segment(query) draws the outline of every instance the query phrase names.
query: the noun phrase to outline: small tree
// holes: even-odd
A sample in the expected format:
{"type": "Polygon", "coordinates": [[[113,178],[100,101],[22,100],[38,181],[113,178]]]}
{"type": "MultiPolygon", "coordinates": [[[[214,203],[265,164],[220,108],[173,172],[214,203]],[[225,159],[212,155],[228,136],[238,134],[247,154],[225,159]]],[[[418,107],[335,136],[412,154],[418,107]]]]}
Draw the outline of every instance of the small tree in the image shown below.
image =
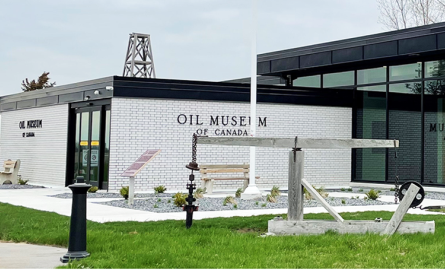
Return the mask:
{"type": "Polygon", "coordinates": [[[43,74],[38,78],[37,83],[34,79],[30,82],[29,83],[28,78],[22,81],[22,90],[25,92],[31,91],[39,89],[43,89],[52,87],[57,83],[55,82],[51,83],[49,82],[50,78],[47,76],[51,73],[49,72],[43,72],[43,74]]]}

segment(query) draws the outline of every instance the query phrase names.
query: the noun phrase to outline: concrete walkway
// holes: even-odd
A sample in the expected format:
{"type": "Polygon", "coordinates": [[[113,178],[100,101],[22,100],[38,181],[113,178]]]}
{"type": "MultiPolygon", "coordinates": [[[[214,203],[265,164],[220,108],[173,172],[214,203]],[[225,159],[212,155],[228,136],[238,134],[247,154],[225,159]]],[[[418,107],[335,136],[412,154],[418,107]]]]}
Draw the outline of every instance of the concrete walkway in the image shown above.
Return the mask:
{"type": "MultiPolygon", "coordinates": [[[[67,252],[67,249],[45,246],[0,242],[0,268],[14,269],[21,268],[53,268],[62,264],[59,259],[62,256],[67,252]]],[[[54,212],[61,215],[70,216],[72,199],[61,199],[47,196],[63,193],[71,193],[70,188],[58,187],[41,189],[0,189],[0,202],[34,209],[44,211],[54,212]]],[[[129,209],[115,207],[93,203],[99,201],[114,200],[116,199],[87,199],[87,219],[93,221],[102,223],[113,221],[155,221],[172,219],[175,220],[185,220],[185,212],[169,213],[158,213],[129,209]]],[[[257,210],[215,211],[199,211],[194,213],[194,220],[219,217],[250,216],[269,214],[279,215],[287,213],[287,209],[262,209],[257,210]]],[[[395,211],[398,205],[375,205],[373,206],[339,206],[333,208],[338,212],[386,211],[395,211]]],[[[348,192],[330,192],[329,197],[349,197],[363,196],[363,194],[348,192]]],[[[305,207],[303,213],[328,213],[323,207],[305,207]]],[[[445,201],[424,199],[422,206],[435,205],[445,205],[445,201]]],[[[408,213],[413,214],[443,214],[433,212],[423,211],[419,209],[409,209],[408,213]]],[[[445,188],[423,188],[428,192],[445,192],[445,188]]],[[[379,200],[391,202],[394,201],[394,196],[382,196],[379,200]]],[[[219,196],[224,197],[228,195],[227,193],[217,193],[211,197],[219,196]]]]}
{"type": "Polygon", "coordinates": [[[59,261],[59,257],[63,256],[68,251],[65,249],[55,247],[34,245],[21,243],[0,242],[0,269],[45,269],[54,268],[63,264],[59,261]]]}

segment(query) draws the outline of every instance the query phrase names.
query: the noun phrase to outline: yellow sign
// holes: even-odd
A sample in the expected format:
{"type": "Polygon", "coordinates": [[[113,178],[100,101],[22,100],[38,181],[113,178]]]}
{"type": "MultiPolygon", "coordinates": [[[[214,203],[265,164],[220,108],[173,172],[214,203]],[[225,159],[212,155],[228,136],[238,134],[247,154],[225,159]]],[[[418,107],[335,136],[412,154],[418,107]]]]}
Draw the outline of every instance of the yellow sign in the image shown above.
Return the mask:
{"type": "Polygon", "coordinates": [[[93,146],[99,146],[99,141],[92,141],[91,144],[93,146]]]}
{"type": "Polygon", "coordinates": [[[88,146],[88,141],[81,141],[80,144],[82,146],[88,146]]]}

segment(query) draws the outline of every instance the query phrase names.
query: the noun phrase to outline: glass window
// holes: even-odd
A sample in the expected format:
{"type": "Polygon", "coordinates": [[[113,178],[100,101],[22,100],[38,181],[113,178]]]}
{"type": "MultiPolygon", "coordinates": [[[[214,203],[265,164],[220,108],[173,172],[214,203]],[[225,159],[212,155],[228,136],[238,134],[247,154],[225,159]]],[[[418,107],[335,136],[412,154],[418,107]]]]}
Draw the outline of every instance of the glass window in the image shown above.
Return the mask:
{"type": "Polygon", "coordinates": [[[354,85],[354,71],[349,71],[345,72],[341,72],[337,73],[325,74],[323,76],[323,87],[330,87],[345,86],[354,85]]]}
{"type": "Polygon", "coordinates": [[[293,81],[293,86],[310,87],[321,87],[321,76],[319,75],[314,75],[312,76],[300,77],[294,80],[293,81]]]}
{"type": "Polygon", "coordinates": [[[435,61],[425,62],[425,77],[427,78],[434,77],[445,76],[445,60],[439,60],[435,61]]]}
{"type": "Polygon", "coordinates": [[[393,84],[389,85],[389,92],[395,93],[412,94],[421,94],[421,92],[422,86],[420,82],[413,83],[411,82],[412,83],[407,83],[393,84]]]}
{"type": "Polygon", "coordinates": [[[373,83],[386,82],[386,68],[384,67],[380,67],[378,68],[366,69],[357,71],[357,84],[368,84],[373,83]]]}
{"type": "Polygon", "coordinates": [[[421,63],[415,63],[411,64],[402,65],[394,66],[390,66],[389,75],[389,80],[392,81],[404,80],[419,79],[421,78],[422,70],[421,63]]]}
{"type": "MultiPolygon", "coordinates": [[[[356,138],[363,139],[386,139],[386,91],[371,92],[365,91],[357,91],[356,130],[356,138]]],[[[355,169],[354,180],[381,181],[385,181],[386,157],[386,150],[377,148],[373,149],[355,149],[355,169]]],[[[385,84],[380,88],[385,89],[385,84]]]]}
{"type": "Polygon", "coordinates": [[[439,80],[427,80],[424,82],[425,88],[425,92],[424,90],[425,95],[445,95],[445,80],[439,80]]]}
{"type": "Polygon", "coordinates": [[[376,85],[378,86],[373,86],[357,87],[358,92],[359,91],[363,91],[378,92],[386,92],[386,85],[376,85]]]}

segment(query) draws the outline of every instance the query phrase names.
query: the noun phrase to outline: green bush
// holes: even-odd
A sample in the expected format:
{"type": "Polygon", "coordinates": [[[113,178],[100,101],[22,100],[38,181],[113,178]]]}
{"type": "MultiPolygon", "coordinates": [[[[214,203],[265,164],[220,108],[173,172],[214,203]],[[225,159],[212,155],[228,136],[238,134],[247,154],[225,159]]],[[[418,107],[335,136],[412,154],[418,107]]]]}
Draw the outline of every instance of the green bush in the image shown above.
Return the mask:
{"type": "Polygon", "coordinates": [[[267,194],[266,199],[267,201],[272,203],[276,203],[277,201],[276,197],[272,196],[271,194],[267,194]]]}
{"type": "MultiPolygon", "coordinates": [[[[312,186],[323,198],[327,198],[329,195],[329,193],[325,192],[324,187],[322,186],[318,188],[316,188],[313,184],[312,186]]],[[[305,188],[303,188],[304,195],[305,199],[309,200],[313,199],[312,194],[305,188]]]]}
{"type": "Polygon", "coordinates": [[[129,195],[129,186],[123,186],[120,190],[121,197],[122,195],[124,199],[127,200],[129,195]]]}
{"type": "Polygon", "coordinates": [[[203,198],[204,196],[205,189],[199,188],[197,188],[193,195],[195,199],[203,198]]]}
{"type": "Polygon", "coordinates": [[[354,190],[351,188],[346,189],[350,192],[352,192],[354,190]]]}
{"type": "Polygon", "coordinates": [[[342,204],[346,204],[346,202],[343,198],[341,201],[342,204]]]}
{"type": "Polygon", "coordinates": [[[154,190],[156,194],[159,193],[163,193],[168,189],[166,188],[165,187],[161,185],[161,186],[154,187],[154,190]]]}
{"type": "Polygon", "coordinates": [[[241,195],[243,191],[242,188],[238,188],[236,192],[235,193],[235,197],[237,198],[241,198],[241,195]]]}
{"type": "Polygon", "coordinates": [[[89,188],[88,191],[90,193],[97,193],[95,192],[99,189],[98,188],[97,186],[93,186],[89,188]]]}
{"type": "Polygon", "coordinates": [[[21,185],[27,185],[27,182],[30,180],[22,180],[20,176],[18,179],[18,184],[21,185]]]}
{"type": "Polygon", "coordinates": [[[341,188],[341,191],[346,191],[346,189],[345,188],[341,188]]]}
{"type": "Polygon", "coordinates": [[[281,193],[278,186],[273,186],[271,190],[271,195],[274,197],[280,196],[281,193]]]}
{"type": "Polygon", "coordinates": [[[174,200],[173,204],[174,203],[177,207],[180,207],[186,204],[186,202],[187,194],[181,193],[179,192],[177,193],[173,196],[174,200]]]}
{"type": "Polygon", "coordinates": [[[375,189],[371,189],[369,192],[365,193],[366,197],[366,199],[376,200],[376,199],[380,197],[379,194],[379,192],[374,190],[375,189]]]}
{"type": "Polygon", "coordinates": [[[224,199],[223,204],[225,207],[227,204],[228,203],[235,205],[237,204],[235,198],[231,196],[228,196],[224,199]]]}

